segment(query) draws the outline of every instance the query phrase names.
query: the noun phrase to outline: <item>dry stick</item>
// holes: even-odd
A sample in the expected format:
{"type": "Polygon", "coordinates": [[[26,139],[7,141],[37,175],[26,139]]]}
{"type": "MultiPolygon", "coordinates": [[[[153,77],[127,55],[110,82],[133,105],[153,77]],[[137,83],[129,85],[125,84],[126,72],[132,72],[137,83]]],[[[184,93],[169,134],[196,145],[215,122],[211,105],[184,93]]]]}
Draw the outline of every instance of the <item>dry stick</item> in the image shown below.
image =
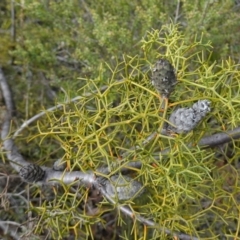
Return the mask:
{"type": "Polygon", "coordinates": [[[180,10],[181,2],[182,1],[178,0],[177,7],[175,13],[174,23],[177,24],[177,22],[180,16],[179,14],[180,10]]]}
{"type": "MultiPolygon", "coordinates": [[[[13,44],[15,44],[16,40],[16,35],[15,20],[15,4],[14,0],[11,0],[11,39],[13,44]]],[[[14,61],[14,57],[11,58],[11,63],[15,62],[14,61]]]]}
{"type": "Polygon", "coordinates": [[[18,152],[18,150],[13,141],[8,135],[9,133],[10,127],[14,106],[12,99],[11,92],[1,68],[0,69],[0,83],[4,100],[7,108],[7,113],[3,122],[1,132],[1,138],[3,141],[3,148],[7,151],[6,155],[10,161],[11,166],[18,172],[20,171],[22,165],[28,164],[24,159],[18,152]]]}
{"type": "MultiPolygon", "coordinates": [[[[197,145],[202,148],[203,149],[214,147],[216,146],[230,142],[240,138],[240,127],[238,127],[230,131],[219,133],[206,137],[204,137],[199,141],[197,145]]],[[[142,166],[142,162],[140,161],[132,161],[134,162],[130,162],[122,166],[121,171],[122,173],[126,174],[129,170],[130,169],[140,169],[142,166]]],[[[157,159],[159,159],[159,154],[164,155],[168,154],[171,150],[170,148],[167,148],[157,153],[157,159]]],[[[196,144],[194,144],[192,143],[187,146],[190,148],[196,146],[196,144]]]]}
{"type": "MultiPolygon", "coordinates": [[[[62,109],[64,105],[65,104],[75,102],[82,99],[93,95],[94,94],[99,93],[97,92],[102,92],[109,88],[109,86],[107,85],[105,85],[99,88],[99,89],[92,92],[89,92],[85,94],[82,96],[78,96],[74,98],[73,98],[66,102],[62,104],[59,104],[48,109],[40,113],[39,113],[26,121],[22,124],[18,130],[14,132],[13,139],[14,139],[27,127],[32,123],[41,117],[45,115],[46,115],[47,112],[51,112],[56,110],[58,109],[62,109]]],[[[125,81],[125,79],[117,81],[117,83],[120,83],[125,81]]]]}
{"type": "MultiPolygon", "coordinates": [[[[51,185],[58,184],[62,182],[66,184],[71,184],[74,182],[78,183],[82,183],[85,185],[94,185],[103,195],[106,199],[112,203],[119,209],[124,213],[131,217],[135,216],[135,218],[143,224],[148,226],[155,227],[160,231],[164,231],[165,234],[172,235],[188,240],[193,239],[198,240],[198,238],[190,236],[186,234],[173,232],[165,228],[164,228],[152,221],[144,218],[137,214],[134,215],[134,213],[126,207],[120,205],[111,198],[108,193],[103,186],[100,185],[94,173],[90,171],[83,173],[79,171],[68,172],[56,171],[52,170],[51,168],[41,167],[45,172],[45,177],[38,182],[39,185],[43,184],[47,184],[51,185]]],[[[22,156],[15,145],[13,139],[7,138],[10,128],[10,123],[12,116],[13,105],[10,90],[1,68],[0,66],[0,81],[1,87],[8,112],[2,127],[1,136],[3,143],[4,148],[7,152],[7,156],[13,166],[15,170],[20,171],[24,165],[30,165],[22,156]]]]}
{"type": "Polygon", "coordinates": [[[198,145],[203,148],[205,148],[214,147],[225,143],[230,142],[232,141],[240,138],[240,127],[238,127],[234,129],[229,131],[215,134],[207,137],[203,137],[199,142],[198,145]]]}

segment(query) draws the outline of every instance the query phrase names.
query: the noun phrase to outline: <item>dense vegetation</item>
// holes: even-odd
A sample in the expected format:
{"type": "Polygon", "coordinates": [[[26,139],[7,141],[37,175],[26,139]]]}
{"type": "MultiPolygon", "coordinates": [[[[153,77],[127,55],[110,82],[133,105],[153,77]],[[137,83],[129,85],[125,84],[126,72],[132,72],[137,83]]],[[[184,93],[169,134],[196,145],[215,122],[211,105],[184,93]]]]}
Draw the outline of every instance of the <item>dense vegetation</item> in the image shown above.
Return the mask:
{"type": "MultiPolygon", "coordinates": [[[[15,1],[5,0],[0,2],[0,64],[11,87],[16,110],[12,125],[12,135],[24,121],[42,111],[47,114],[34,122],[16,137],[15,141],[21,152],[28,161],[51,167],[56,159],[61,158],[67,163],[67,170],[95,171],[106,164],[114,173],[131,161],[140,161],[142,165],[140,169],[134,169],[130,176],[143,184],[144,191],[141,196],[119,203],[130,207],[135,212],[167,229],[203,239],[239,239],[239,203],[240,199],[239,168],[239,140],[209,148],[202,148],[198,142],[204,137],[231,130],[240,126],[240,74],[239,69],[240,5],[232,0],[218,1],[199,0],[195,1],[166,0],[120,1],[35,0],[15,1]],[[188,107],[201,98],[211,100],[211,111],[195,130],[185,134],[167,136],[159,134],[172,111],[177,107],[188,107]],[[151,69],[157,58],[168,58],[176,70],[178,83],[164,110],[160,108],[163,101],[150,83],[151,69]],[[147,144],[143,144],[147,137],[157,131],[158,136],[147,144]],[[62,109],[47,111],[48,107],[61,104],[62,109]],[[70,100],[79,95],[77,101],[70,100]]],[[[52,239],[101,239],[172,239],[171,235],[166,232],[131,219],[120,211],[118,207],[110,203],[90,189],[62,184],[56,188],[45,186],[41,187],[21,182],[9,165],[4,153],[2,153],[0,190],[1,198],[0,228],[8,221],[15,222],[18,227],[17,234],[23,239],[40,239],[44,237],[52,239]]],[[[6,236],[17,229],[10,225],[13,229],[1,234],[6,236]]]]}

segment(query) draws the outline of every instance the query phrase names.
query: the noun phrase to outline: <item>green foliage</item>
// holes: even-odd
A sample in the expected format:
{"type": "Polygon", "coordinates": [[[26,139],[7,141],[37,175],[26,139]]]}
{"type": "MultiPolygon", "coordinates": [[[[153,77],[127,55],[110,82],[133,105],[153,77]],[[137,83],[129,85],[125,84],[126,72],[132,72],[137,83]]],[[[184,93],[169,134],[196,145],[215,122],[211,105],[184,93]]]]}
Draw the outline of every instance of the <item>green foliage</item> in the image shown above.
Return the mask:
{"type": "Polygon", "coordinates": [[[213,44],[214,48],[212,57],[211,61],[227,60],[229,55],[233,59],[238,60],[239,47],[238,40],[240,36],[239,33],[239,7],[236,6],[232,0],[209,1],[203,0],[191,2],[192,1],[184,1],[184,4],[182,6],[182,11],[187,14],[184,14],[187,24],[185,31],[187,38],[191,41],[196,33],[201,32],[204,34],[204,38],[210,40],[213,44]]]}

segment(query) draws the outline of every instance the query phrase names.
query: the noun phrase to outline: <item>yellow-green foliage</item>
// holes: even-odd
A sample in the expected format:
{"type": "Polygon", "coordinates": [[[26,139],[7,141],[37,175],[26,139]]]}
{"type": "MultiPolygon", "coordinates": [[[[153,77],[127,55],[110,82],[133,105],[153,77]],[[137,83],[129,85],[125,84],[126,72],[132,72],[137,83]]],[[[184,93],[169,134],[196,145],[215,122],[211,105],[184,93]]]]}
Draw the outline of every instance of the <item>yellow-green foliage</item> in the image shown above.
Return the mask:
{"type": "MultiPolygon", "coordinates": [[[[160,30],[151,30],[142,41],[143,58],[139,57],[123,56],[123,60],[112,69],[106,62],[110,78],[102,78],[105,67],[100,66],[97,79],[81,78],[85,85],[78,90],[77,94],[82,96],[78,102],[63,105],[63,111],[49,112],[45,121],[38,121],[39,134],[34,137],[40,140],[40,145],[44,147],[46,139],[53,139],[57,140],[65,152],[63,159],[68,163],[69,170],[94,170],[105,165],[112,166],[112,172],[119,170],[125,164],[132,161],[141,161],[143,165],[142,170],[136,170],[135,177],[145,185],[145,194],[137,204],[132,203],[132,208],[146,217],[171,230],[184,232],[190,235],[197,236],[201,239],[217,238],[218,234],[238,238],[238,224],[239,215],[237,195],[240,189],[238,181],[238,170],[236,166],[239,156],[239,141],[227,146],[226,151],[232,151],[231,158],[226,152],[218,159],[217,149],[200,149],[197,145],[198,140],[204,136],[239,126],[239,77],[238,66],[233,64],[230,60],[224,62],[220,65],[215,63],[209,64],[208,60],[211,56],[211,44],[195,40],[190,44],[186,44],[184,36],[179,32],[177,26],[167,25],[160,30]],[[160,135],[146,146],[141,145],[148,135],[155,131],[159,131],[165,121],[160,113],[160,103],[158,95],[150,84],[149,77],[149,67],[158,57],[167,57],[177,70],[179,83],[171,97],[167,117],[174,107],[188,106],[199,99],[209,99],[212,103],[212,111],[198,127],[188,134],[170,137],[160,135]],[[128,153],[124,159],[120,159],[121,153],[128,153]],[[169,153],[161,155],[161,151],[167,149],[169,153]],[[188,147],[191,143],[196,143],[195,147],[188,147]],[[139,146],[138,150],[132,150],[134,146],[139,146]],[[221,166],[223,158],[227,162],[221,166]]],[[[70,193],[69,187],[65,186],[62,192],[56,195],[54,201],[46,202],[41,206],[33,208],[41,217],[36,228],[37,232],[47,228],[54,238],[67,235],[70,229],[74,229],[75,233],[83,238],[82,232],[92,235],[90,226],[94,223],[103,221],[100,214],[113,208],[104,200],[97,215],[93,217],[88,215],[78,207],[79,203],[87,198],[86,189],[82,188],[77,192],[82,194],[80,198],[76,195],[70,193]]],[[[125,217],[116,213],[119,225],[123,227],[121,234],[124,239],[168,239],[163,232],[148,228],[145,238],[141,225],[127,221],[125,217]]]]}

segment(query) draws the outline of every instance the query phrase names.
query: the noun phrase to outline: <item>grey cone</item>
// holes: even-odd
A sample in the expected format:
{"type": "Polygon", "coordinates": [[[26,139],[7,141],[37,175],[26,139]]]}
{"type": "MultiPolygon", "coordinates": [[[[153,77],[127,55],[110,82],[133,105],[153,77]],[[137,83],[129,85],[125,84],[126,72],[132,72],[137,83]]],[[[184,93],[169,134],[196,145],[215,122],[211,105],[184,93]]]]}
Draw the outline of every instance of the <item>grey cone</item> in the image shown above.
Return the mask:
{"type": "Polygon", "coordinates": [[[29,164],[25,166],[24,166],[21,168],[19,173],[22,178],[26,181],[31,183],[39,181],[43,179],[45,175],[45,171],[39,166],[35,164],[29,164]]]}
{"type": "Polygon", "coordinates": [[[161,95],[163,97],[168,98],[171,93],[174,89],[174,88],[177,83],[177,79],[175,73],[175,71],[173,67],[169,61],[165,59],[159,59],[154,66],[152,70],[152,75],[151,80],[152,84],[161,95]]]}
{"type": "Polygon", "coordinates": [[[190,131],[196,127],[196,126],[202,119],[211,110],[210,107],[211,102],[208,100],[199,100],[198,102],[194,103],[192,107],[188,108],[180,108],[174,111],[170,116],[169,120],[170,124],[167,126],[167,130],[177,133],[186,133],[190,131]]]}

